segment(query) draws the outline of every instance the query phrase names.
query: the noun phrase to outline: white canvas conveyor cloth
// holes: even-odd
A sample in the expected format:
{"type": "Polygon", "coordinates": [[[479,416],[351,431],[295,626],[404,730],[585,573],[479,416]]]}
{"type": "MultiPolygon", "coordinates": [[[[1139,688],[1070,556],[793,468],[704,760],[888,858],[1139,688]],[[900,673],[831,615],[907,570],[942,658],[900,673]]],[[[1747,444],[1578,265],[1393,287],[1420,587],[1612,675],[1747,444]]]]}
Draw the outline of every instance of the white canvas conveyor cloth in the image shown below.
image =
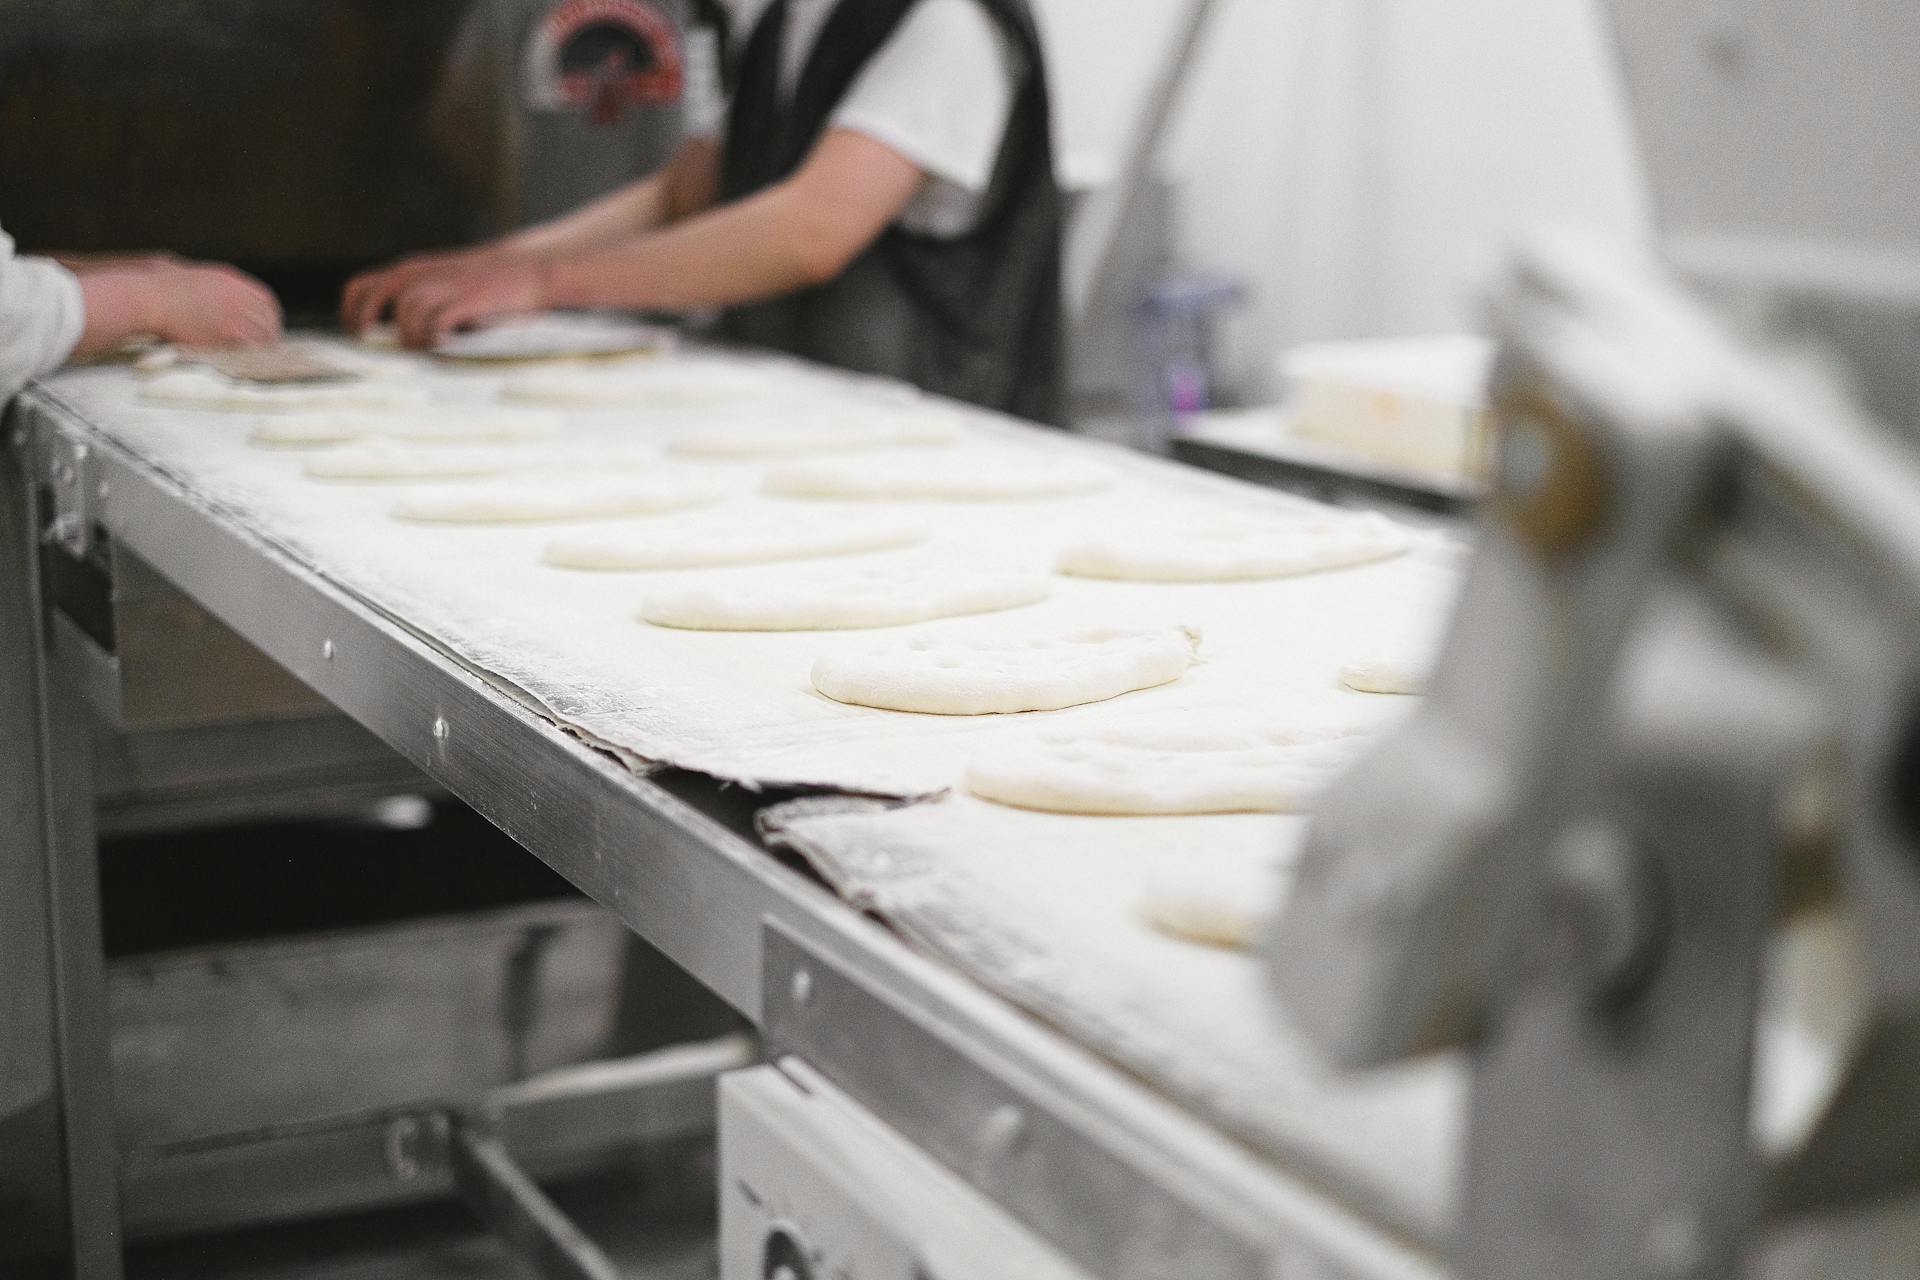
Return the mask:
{"type": "MultiPolygon", "coordinates": [[[[1111,703],[1039,715],[969,718],[905,715],[837,704],[812,691],[807,672],[832,635],[674,632],[633,620],[648,583],[685,580],[687,573],[574,573],[541,563],[552,527],[444,527],[391,520],[392,487],[325,485],[302,477],[303,456],[247,446],[251,415],[143,405],[129,370],[92,368],[60,374],[45,391],[206,504],[525,697],[530,704],[635,762],[678,765],[751,786],[798,783],[881,795],[936,795],[958,783],[967,761],[1005,736],[1125,714],[1265,705],[1313,722],[1361,723],[1403,713],[1406,702],[1342,690],[1336,673],[1356,648],[1398,626],[1434,566],[1413,559],[1271,582],[1190,585],[1058,580],[1047,602],[1002,614],[921,624],[953,633],[1189,624],[1203,631],[1203,662],[1179,682],[1111,703]]],[[[1048,863],[1031,857],[1046,817],[953,800],[883,821],[795,825],[810,854],[880,906],[917,940],[1385,1223],[1432,1240],[1444,1224],[1456,1086],[1446,1069],[1336,1087],[1271,1020],[1270,1003],[1249,960],[1163,939],[1137,924],[1108,868],[1180,857],[1231,829],[1257,849],[1284,819],[1184,818],[1086,827],[1048,863]],[[875,848],[913,858],[915,898],[873,872],[875,848]],[[1215,993],[1182,1009],[1152,993],[1178,979],[1215,993]],[[1045,870],[1085,891],[1037,891],[1028,878],[1045,870]],[[980,839],[980,822],[1003,828],[1004,842],[980,839]]],[[[1100,460],[1120,477],[1108,492],[1031,502],[861,504],[868,515],[884,507],[931,529],[930,546],[879,555],[947,554],[1044,568],[1074,531],[1188,504],[1283,510],[1300,501],[973,411],[966,413],[969,443],[1038,445],[1100,460]]],[[[662,446],[707,422],[777,421],[799,403],[915,408],[899,391],[785,361],[737,359],[754,392],[716,407],[569,411],[562,443],[662,446]]],[[[443,403],[484,402],[498,390],[499,375],[429,368],[392,359],[382,371],[409,370],[443,403]]],[[[765,464],[729,463],[745,504],[777,501],[752,495],[765,464]]]]}

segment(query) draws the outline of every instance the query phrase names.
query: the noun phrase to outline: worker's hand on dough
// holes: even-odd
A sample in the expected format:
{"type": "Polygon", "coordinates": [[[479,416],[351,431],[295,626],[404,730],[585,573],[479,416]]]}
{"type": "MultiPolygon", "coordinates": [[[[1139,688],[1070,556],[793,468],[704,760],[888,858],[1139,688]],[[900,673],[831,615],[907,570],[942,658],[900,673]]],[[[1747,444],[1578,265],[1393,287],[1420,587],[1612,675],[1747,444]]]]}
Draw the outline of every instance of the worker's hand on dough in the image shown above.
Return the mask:
{"type": "Polygon", "coordinates": [[[380,322],[395,305],[400,295],[421,281],[459,269],[476,267],[495,257],[503,256],[505,251],[493,245],[410,255],[386,266],[363,272],[349,280],[343,292],[340,316],[343,330],[357,337],[380,322]]]}
{"type": "Polygon", "coordinates": [[[489,317],[541,311],[546,305],[549,272],[546,258],[534,255],[501,253],[468,263],[457,263],[417,277],[397,293],[392,304],[394,322],[405,347],[428,350],[454,331],[489,317]]]}
{"type": "Polygon", "coordinates": [[[167,342],[194,345],[264,345],[280,339],[283,321],[280,305],[268,287],[250,275],[223,264],[193,263],[158,258],[138,264],[90,269],[78,274],[86,314],[76,354],[88,355],[106,351],[136,336],[151,336],[167,342]]]}

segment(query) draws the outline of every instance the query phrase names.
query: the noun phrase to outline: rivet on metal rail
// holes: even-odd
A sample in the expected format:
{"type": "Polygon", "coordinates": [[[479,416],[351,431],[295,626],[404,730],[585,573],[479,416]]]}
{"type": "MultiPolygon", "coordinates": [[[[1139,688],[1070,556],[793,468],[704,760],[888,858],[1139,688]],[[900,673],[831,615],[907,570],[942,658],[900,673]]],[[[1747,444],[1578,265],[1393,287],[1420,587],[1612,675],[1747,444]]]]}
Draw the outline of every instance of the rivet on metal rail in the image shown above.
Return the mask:
{"type": "Polygon", "coordinates": [[[323,640],[321,647],[321,655],[324,661],[333,661],[336,651],[334,642],[331,638],[323,640]]]}
{"type": "Polygon", "coordinates": [[[795,970],[790,979],[790,994],[794,1005],[804,1007],[811,1002],[814,990],[814,982],[811,972],[804,967],[795,970]]]}
{"type": "Polygon", "coordinates": [[[432,725],[432,735],[436,740],[444,742],[450,737],[450,727],[444,716],[437,716],[432,725]]]}

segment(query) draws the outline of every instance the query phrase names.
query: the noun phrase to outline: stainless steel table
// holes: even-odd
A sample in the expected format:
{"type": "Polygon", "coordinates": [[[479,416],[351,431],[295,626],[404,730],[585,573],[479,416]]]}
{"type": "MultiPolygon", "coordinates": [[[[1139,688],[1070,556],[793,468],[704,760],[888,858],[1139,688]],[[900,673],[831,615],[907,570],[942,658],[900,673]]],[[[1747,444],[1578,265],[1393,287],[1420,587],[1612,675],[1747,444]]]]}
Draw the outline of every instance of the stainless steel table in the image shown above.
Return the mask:
{"type": "Polygon", "coordinates": [[[77,574],[108,575],[131,554],[617,916],[760,1027],[775,1054],[797,1054],[1093,1274],[1107,1277],[1424,1276],[1436,1274],[1432,1245],[1403,1242],[1180,1110],[1160,1094],[920,953],[760,845],[751,829],[756,798],[696,776],[640,773],[569,735],[408,627],[340,588],[118,446],[108,424],[86,421],[46,386],[23,394],[11,414],[1,487],[0,714],[13,749],[0,778],[0,883],[9,886],[0,946],[12,1050],[0,1052],[1,1077],[27,1081],[37,1128],[16,1125],[22,1157],[61,1187],[57,1199],[79,1274],[109,1278],[119,1273],[121,1158],[113,1139],[94,848],[96,831],[83,652],[91,642],[51,583],[77,574]]]}

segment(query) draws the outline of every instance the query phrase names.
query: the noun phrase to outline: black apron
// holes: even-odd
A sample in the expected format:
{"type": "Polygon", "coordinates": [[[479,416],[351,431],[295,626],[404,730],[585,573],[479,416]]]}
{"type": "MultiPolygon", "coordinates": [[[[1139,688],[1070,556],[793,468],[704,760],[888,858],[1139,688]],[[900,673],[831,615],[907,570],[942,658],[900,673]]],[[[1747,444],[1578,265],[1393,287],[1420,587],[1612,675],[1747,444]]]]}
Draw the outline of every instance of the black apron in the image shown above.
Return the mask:
{"type": "MultiPolygon", "coordinates": [[[[723,336],[854,370],[897,377],[929,390],[1037,421],[1060,423],[1064,409],[1061,297],[1061,198],[1054,173],[1049,98],[1039,36],[1025,0],[976,0],[1017,49],[1018,77],[1006,134],[975,229],[951,239],[920,235],[894,224],[834,281],[728,311],[720,322],[723,336]]],[[[786,178],[804,161],[860,73],[897,28],[916,0],[842,0],[829,16],[796,84],[792,102],[782,106],[779,81],[788,2],[775,0],[754,30],[740,56],[722,163],[721,199],[732,202],[786,178]]]]}

